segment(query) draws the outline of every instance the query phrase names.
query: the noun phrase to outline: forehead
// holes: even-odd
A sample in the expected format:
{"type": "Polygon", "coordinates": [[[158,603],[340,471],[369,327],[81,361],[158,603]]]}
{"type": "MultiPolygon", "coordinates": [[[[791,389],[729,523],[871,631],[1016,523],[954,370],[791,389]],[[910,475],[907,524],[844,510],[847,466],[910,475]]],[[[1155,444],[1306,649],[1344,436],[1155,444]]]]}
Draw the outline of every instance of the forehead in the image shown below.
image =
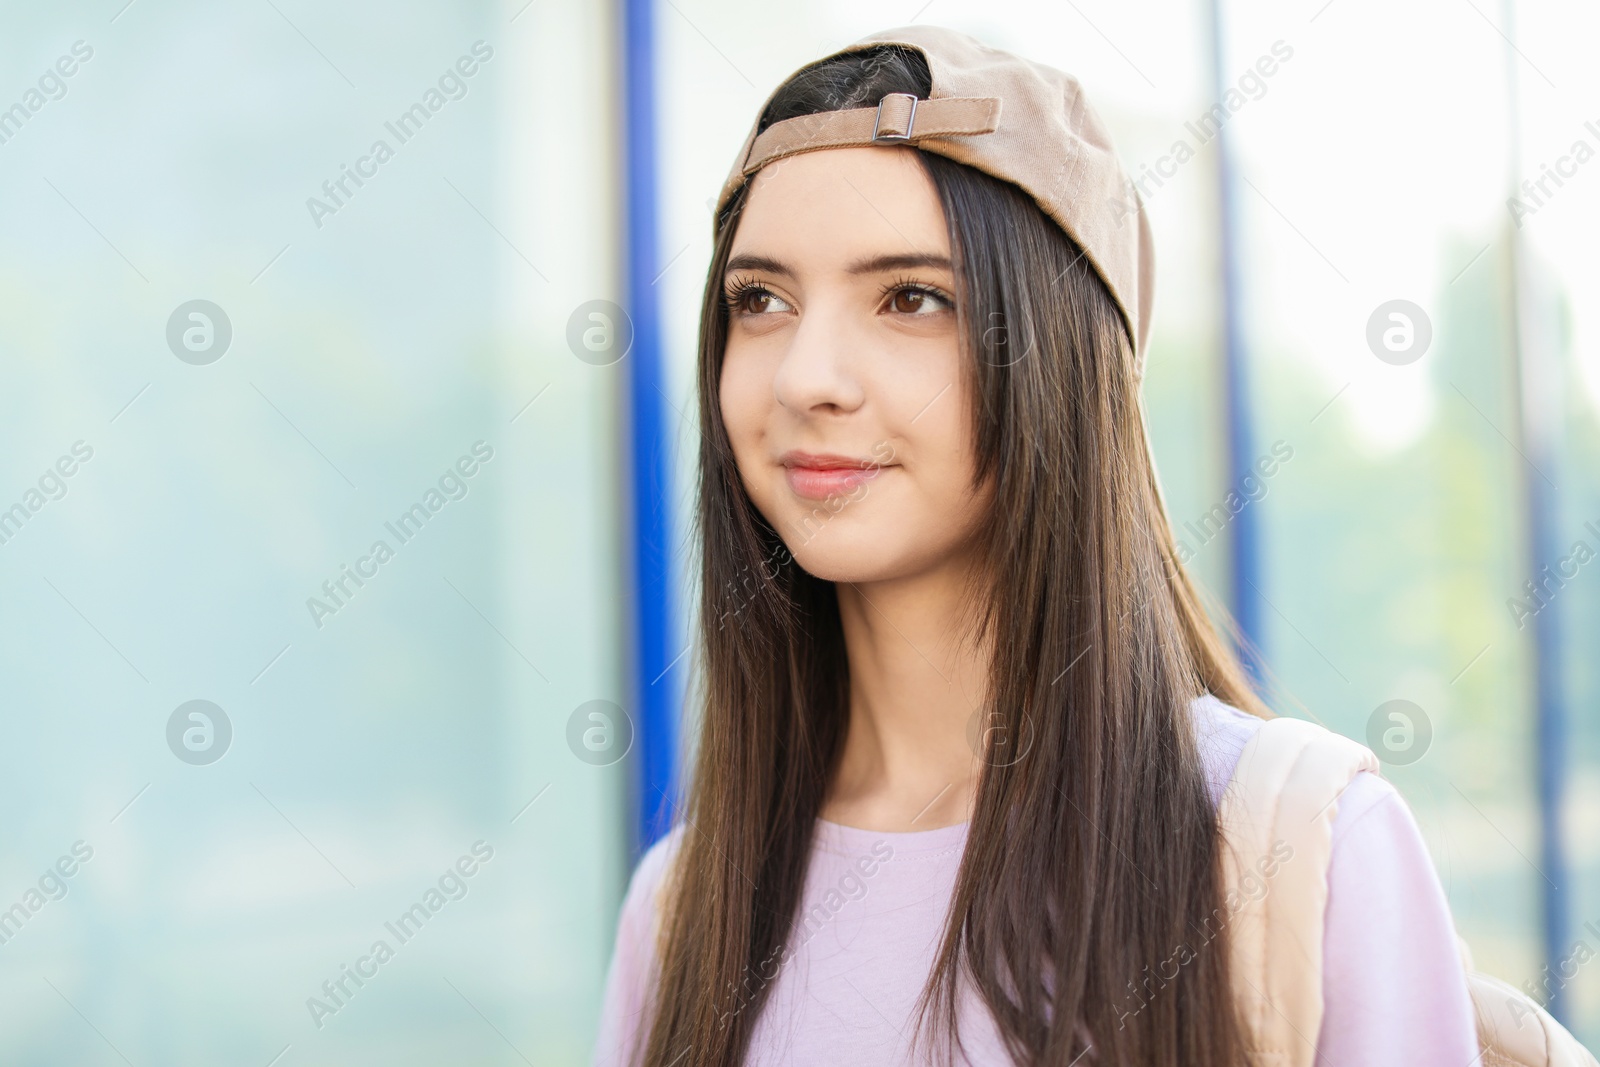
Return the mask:
{"type": "Polygon", "coordinates": [[[936,188],[912,148],[869,146],[816,150],[773,162],[757,173],[752,181],[731,252],[764,254],[800,265],[852,261],[869,254],[917,252],[949,255],[949,242],[942,205],[936,188]]]}

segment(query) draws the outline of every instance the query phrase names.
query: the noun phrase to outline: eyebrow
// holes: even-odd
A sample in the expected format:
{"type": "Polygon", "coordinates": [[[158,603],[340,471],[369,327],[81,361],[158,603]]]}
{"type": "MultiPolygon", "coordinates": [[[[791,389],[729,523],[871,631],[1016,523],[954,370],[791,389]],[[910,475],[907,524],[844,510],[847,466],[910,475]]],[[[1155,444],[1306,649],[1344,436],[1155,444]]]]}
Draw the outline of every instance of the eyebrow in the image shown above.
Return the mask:
{"type": "MultiPolygon", "coordinates": [[[[847,274],[862,275],[917,268],[953,269],[949,257],[930,253],[907,253],[871,256],[854,261],[846,267],[847,274]]],[[[731,257],[726,267],[726,274],[741,270],[760,271],[786,277],[794,277],[794,271],[782,261],[766,256],[746,253],[731,257]]]]}

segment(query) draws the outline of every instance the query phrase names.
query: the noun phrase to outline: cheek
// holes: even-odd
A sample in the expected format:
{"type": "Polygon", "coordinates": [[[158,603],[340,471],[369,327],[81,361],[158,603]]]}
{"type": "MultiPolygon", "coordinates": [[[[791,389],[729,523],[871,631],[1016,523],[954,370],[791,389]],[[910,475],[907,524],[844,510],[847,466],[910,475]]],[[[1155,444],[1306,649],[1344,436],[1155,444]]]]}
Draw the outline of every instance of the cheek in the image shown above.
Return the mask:
{"type": "Polygon", "coordinates": [[[732,358],[725,361],[719,382],[719,402],[724,424],[742,475],[749,475],[749,466],[765,434],[765,428],[772,391],[764,370],[756,360],[732,358]]]}
{"type": "Polygon", "coordinates": [[[912,422],[906,422],[909,442],[923,469],[930,489],[938,493],[947,505],[955,507],[967,492],[976,466],[975,445],[971,430],[970,398],[960,384],[947,390],[912,422]]]}
{"type": "Polygon", "coordinates": [[[973,482],[977,467],[976,444],[972,431],[970,397],[959,385],[946,392],[913,423],[906,424],[905,448],[911,467],[915,498],[908,506],[916,512],[907,524],[917,531],[916,538],[932,550],[948,550],[964,542],[977,530],[992,503],[992,486],[974,489],[973,482]]]}

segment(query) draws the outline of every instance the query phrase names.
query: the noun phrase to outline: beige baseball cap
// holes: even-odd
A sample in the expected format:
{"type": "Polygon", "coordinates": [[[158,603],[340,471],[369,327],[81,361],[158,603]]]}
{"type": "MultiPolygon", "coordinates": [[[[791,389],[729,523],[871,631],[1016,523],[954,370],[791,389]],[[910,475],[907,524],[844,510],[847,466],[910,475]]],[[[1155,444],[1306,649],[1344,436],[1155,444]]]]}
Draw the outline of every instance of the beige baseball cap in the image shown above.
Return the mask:
{"type": "Polygon", "coordinates": [[[1141,199],[1124,172],[1104,125],[1087,102],[1080,84],[1072,75],[988,46],[964,34],[935,26],[913,26],[874,33],[825,58],[894,44],[922,53],[931,71],[931,92],[927,100],[900,93],[885,95],[877,106],[799,116],[778,122],[758,134],[759,121],[773,97],[761,106],[717,200],[716,219],[739,187],[769,162],[811,150],[872,145],[908,145],[949,158],[1021,187],[1076,242],[1109,289],[1122,314],[1135,352],[1135,375],[1141,374],[1153,307],[1154,264],[1153,237],[1141,199]]]}

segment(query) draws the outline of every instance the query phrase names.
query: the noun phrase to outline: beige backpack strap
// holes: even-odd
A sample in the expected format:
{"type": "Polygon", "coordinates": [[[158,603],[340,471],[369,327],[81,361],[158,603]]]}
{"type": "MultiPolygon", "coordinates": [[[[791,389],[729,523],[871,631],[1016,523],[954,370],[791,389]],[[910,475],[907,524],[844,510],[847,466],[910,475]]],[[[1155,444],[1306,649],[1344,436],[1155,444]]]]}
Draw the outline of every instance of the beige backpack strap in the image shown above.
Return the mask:
{"type": "Polygon", "coordinates": [[[1467,974],[1469,994],[1474,1005],[1483,1067],[1598,1067],[1595,1057],[1535,1001],[1523,992],[1498,979],[1475,970],[1468,945],[1458,936],[1460,956],[1467,974]]]}
{"type": "MultiPolygon", "coordinates": [[[[1216,924],[1229,938],[1235,998],[1245,1020],[1254,1061],[1268,1067],[1312,1067],[1322,1019],[1322,952],[1333,826],[1341,793],[1359,771],[1378,771],[1378,761],[1365,746],[1307,722],[1282,718],[1266,721],[1245,748],[1218,809],[1224,840],[1224,913],[1216,924]]],[[[1466,943],[1457,939],[1477,1022],[1481,1067],[1600,1067],[1600,1062],[1529,996],[1499,980],[1475,971],[1466,943]]]]}
{"type": "Polygon", "coordinates": [[[1217,811],[1224,839],[1224,914],[1218,917],[1230,945],[1234,990],[1257,1062],[1272,1067],[1312,1067],[1322,1016],[1323,937],[1332,831],[1340,794],[1358,772],[1380,768],[1376,758],[1365,746],[1306,721],[1280,718],[1265,721],[1245,747],[1217,811]]]}

